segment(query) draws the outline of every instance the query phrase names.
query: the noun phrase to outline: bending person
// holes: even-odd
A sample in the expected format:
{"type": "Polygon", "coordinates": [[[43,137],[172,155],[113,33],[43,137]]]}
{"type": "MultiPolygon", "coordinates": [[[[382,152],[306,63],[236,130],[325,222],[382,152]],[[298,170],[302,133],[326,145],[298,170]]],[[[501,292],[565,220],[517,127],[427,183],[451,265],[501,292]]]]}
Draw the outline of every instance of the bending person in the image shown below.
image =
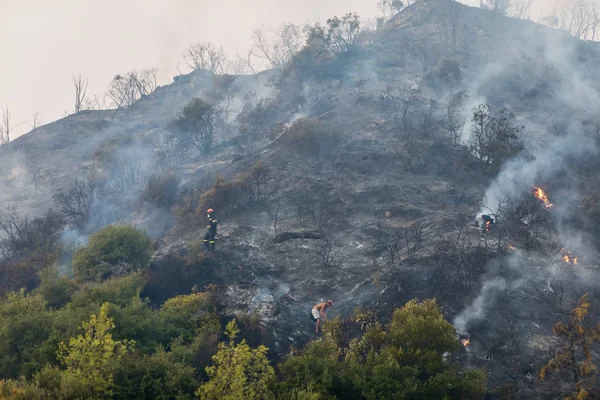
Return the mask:
{"type": "Polygon", "coordinates": [[[312,308],[311,313],[311,320],[316,323],[316,329],[315,331],[318,335],[319,331],[319,323],[322,318],[326,320],[326,316],[325,312],[327,308],[332,306],[333,305],[333,301],[331,300],[327,300],[327,302],[319,303],[312,308]]]}

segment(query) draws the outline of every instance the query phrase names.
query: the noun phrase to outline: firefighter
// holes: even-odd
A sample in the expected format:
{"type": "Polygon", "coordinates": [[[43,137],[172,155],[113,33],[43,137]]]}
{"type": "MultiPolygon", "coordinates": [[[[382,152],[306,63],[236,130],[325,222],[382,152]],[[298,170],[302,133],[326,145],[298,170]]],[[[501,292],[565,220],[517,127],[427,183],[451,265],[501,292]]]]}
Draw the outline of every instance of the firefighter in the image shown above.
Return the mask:
{"type": "Polygon", "coordinates": [[[209,251],[214,251],[215,247],[215,239],[217,232],[217,220],[214,216],[214,212],[212,208],[207,209],[207,217],[209,221],[209,225],[207,227],[207,231],[203,239],[204,247],[209,251]]]}

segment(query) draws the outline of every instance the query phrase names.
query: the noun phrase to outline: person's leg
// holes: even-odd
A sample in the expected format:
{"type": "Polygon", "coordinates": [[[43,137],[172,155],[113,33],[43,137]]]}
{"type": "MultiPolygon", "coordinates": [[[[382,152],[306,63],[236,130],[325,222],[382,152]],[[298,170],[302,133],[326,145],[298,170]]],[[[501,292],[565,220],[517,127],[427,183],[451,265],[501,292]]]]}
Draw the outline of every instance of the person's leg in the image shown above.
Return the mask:
{"type": "Polygon", "coordinates": [[[206,250],[210,250],[209,242],[210,238],[210,232],[206,232],[203,239],[203,243],[206,249],[206,250]]]}
{"type": "Polygon", "coordinates": [[[209,242],[210,250],[213,251],[214,251],[215,247],[215,235],[211,233],[210,236],[209,242]]]}
{"type": "Polygon", "coordinates": [[[319,333],[319,326],[320,318],[317,318],[316,325],[316,331],[314,332],[319,333]]]}

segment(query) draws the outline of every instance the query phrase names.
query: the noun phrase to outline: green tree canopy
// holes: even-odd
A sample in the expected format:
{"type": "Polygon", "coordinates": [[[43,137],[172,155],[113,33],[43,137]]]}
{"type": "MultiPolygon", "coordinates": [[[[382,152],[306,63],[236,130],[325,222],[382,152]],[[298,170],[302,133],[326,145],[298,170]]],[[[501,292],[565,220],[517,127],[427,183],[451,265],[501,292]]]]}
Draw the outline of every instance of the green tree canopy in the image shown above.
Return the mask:
{"type": "Polygon", "coordinates": [[[112,225],[101,229],[90,236],[88,244],[75,252],[72,263],[75,275],[80,279],[89,280],[100,280],[110,275],[111,268],[120,264],[127,264],[134,270],[145,268],[151,259],[151,241],[144,231],[128,226],[116,226],[112,225]]]}

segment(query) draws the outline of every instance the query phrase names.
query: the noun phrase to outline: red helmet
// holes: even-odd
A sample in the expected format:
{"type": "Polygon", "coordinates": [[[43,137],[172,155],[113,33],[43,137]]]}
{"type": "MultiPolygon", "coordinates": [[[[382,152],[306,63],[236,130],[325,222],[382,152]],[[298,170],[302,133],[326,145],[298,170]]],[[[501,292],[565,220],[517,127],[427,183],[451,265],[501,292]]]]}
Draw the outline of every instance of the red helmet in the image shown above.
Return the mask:
{"type": "Polygon", "coordinates": [[[213,213],[213,209],[211,208],[210,207],[207,211],[207,213],[213,213]]]}

